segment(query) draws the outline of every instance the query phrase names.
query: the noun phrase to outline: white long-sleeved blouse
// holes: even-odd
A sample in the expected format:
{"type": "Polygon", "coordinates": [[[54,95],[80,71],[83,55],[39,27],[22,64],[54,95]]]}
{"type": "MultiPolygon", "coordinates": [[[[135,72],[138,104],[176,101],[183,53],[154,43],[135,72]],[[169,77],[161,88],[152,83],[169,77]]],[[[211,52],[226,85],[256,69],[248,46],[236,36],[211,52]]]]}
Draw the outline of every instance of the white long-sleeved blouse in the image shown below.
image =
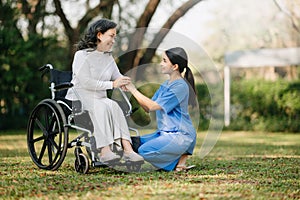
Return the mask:
{"type": "MultiPolygon", "coordinates": [[[[101,52],[96,50],[87,49],[83,50],[80,50],[75,53],[73,62],[72,66],[73,76],[71,81],[74,85],[73,87],[80,96],[86,98],[103,98],[107,97],[106,90],[113,88],[113,81],[122,75],[119,70],[112,56],[108,53],[101,52]]],[[[66,98],[72,100],[77,100],[78,98],[74,93],[73,89],[69,89],[66,98]]]]}

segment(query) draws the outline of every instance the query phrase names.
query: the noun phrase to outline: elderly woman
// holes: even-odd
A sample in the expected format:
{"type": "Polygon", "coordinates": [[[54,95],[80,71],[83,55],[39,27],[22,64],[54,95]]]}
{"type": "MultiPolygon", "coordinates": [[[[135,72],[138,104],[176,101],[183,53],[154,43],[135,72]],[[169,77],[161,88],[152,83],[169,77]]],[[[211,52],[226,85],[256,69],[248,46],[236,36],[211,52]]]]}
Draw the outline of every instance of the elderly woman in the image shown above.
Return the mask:
{"type": "MultiPolygon", "coordinates": [[[[117,103],[107,97],[106,90],[123,86],[130,83],[130,78],[124,76],[120,73],[116,64],[112,56],[106,52],[110,52],[115,41],[117,24],[107,19],[100,19],[91,25],[82,40],[78,43],[72,66],[73,73],[72,82],[74,84],[74,88],[79,96],[85,109],[89,111],[90,116],[94,126],[94,134],[96,141],[96,145],[100,152],[100,161],[106,163],[114,162],[120,159],[120,156],[116,154],[112,151],[112,146],[116,145],[118,149],[124,149],[123,159],[135,162],[144,160],[141,156],[134,152],[132,148],[130,135],[126,120],[122,110],[117,103]]],[[[69,89],[66,98],[70,100],[78,100],[73,90],[69,89]]]]}

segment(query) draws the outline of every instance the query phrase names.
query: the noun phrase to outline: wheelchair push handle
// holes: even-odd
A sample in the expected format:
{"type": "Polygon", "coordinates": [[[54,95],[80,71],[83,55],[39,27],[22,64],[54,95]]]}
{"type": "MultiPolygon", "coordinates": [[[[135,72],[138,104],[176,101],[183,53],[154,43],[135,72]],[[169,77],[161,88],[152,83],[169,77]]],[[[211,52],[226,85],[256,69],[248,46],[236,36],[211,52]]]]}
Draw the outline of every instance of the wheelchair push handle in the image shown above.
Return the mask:
{"type": "Polygon", "coordinates": [[[44,65],[38,69],[40,70],[38,71],[42,71],[48,68],[49,69],[53,69],[53,66],[51,64],[47,64],[45,65],[44,65]]]}
{"type": "Polygon", "coordinates": [[[39,68],[39,71],[42,72],[41,78],[42,77],[51,70],[53,69],[53,66],[51,64],[47,64],[39,68]]]}

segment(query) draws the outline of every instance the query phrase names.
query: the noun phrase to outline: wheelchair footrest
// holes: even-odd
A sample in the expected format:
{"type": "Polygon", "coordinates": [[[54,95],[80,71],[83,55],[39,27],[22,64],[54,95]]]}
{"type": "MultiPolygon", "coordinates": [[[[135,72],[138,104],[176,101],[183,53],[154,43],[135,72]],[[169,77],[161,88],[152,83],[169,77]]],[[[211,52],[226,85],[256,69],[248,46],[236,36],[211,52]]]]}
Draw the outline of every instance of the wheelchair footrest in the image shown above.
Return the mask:
{"type": "Polygon", "coordinates": [[[136,162],[128,161],[109,163],[105,163],[98,161],[94,161],[93,163],[92,161],[92,166],[95,167],[108,167],[123,166],[137,165],[141,165],[144,164],[144,161],[138,161],[136,162]]]}
{"type": "Polygon", "coordinates": [[[108,167],[108,165],[103,163],[104,162],[95,161],[93,163],[92,161],[92,166],[95,167],[108,167]]]}
{"type": "Polygon", "coordinates": [[[129,161],[125,161],[124,164],[125,165],[139,164],[144,164],[144,161],[135,161],[137,162],[129,161]]]}

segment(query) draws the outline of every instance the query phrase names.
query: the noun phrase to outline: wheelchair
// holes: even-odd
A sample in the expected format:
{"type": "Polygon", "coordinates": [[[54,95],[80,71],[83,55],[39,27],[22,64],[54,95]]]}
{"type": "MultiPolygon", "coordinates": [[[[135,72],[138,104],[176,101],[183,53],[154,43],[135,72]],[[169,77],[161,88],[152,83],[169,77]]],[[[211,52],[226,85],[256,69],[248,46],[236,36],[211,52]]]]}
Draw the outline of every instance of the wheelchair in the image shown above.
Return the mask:
{"type": "MultiPolygon", "coordinates": [[[[35,165],[44,170],[57,170],[63,162],[66,156],[68,149],[75,147],[74,153],[75,157],[74,167],[76,172],[84,174],[88,173],[90,167],[107,167],[124,166],[127,170],[136,172],[140,170],[144,161],[140,162],[119,161],[114,163],[101,163],[98,154],[99,152],[96,147],[95,139],[93,135],[93,125],[88,113],[84,108],[80,100],[71,101],[64,98],[69,88],[73,89],[71,81],[72,77],[72,72],[68,71],[61,71],[54,69],[50,63],[38,69],[42,72],[42,78],[46,73],[50,73],[50,89],[52,98],[42,100],[34,108],[30,115],[27,128],[27,145],[30,156],[35,165]],[[69,142],[69,130],[74,129],[80,134],[69,142]],[[82,151],[83,147],[87,151],[82,151]]],[[[120,102],[116,100],[122,109],[127,118],[132,112],[132,107],[125,93],[119,89],[119,93],[124,100],[120,102]]],[[[128,128],[135,133],[135,136],[131,136],[133,143],[133,150],[137,151],[139,139],[139,131],[133,128],[128,128]]],[[[121,157],[122,153],[115,150],[121,157]]]]}

